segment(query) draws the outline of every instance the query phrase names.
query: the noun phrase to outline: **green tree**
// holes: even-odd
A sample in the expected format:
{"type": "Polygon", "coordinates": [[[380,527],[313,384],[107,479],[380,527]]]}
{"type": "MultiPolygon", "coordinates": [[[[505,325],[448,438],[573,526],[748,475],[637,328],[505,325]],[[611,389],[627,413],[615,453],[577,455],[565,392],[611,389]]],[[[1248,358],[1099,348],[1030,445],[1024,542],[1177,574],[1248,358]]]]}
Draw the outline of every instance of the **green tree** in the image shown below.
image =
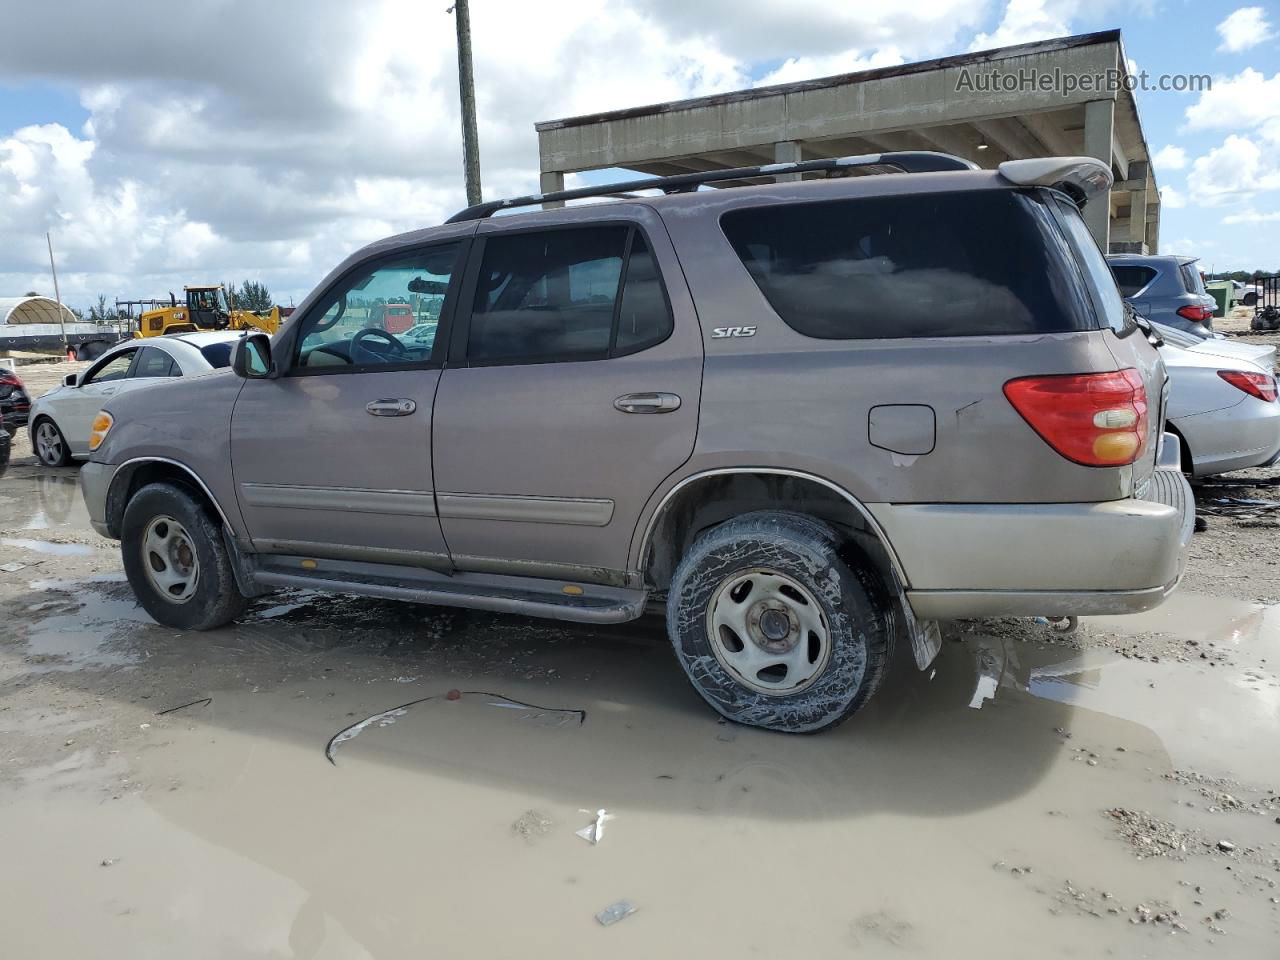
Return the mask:
{"type": "Polygon", "coordinates": [[[39,292],[34,290],[29,290],[22,295],[25,297],[29,297],[40,296],[39,292]]]}
{"type": "Polygon", "coordinates": [[[273,299],[265,284],[249,280],[245,280],[239,289],[231,288],[234,295],[234,306],[239,309],[244,309],[256,312],[269,312],[274,305],[273,299]]]}
{"type": "Polygon", "coordinates": [[[108,306],[107,299],[104,294],[99,294],[96,303],[90,306],[88,313],[88,318],[90,322],[101,324],[115,323],[119,318],[114,306],[108,306]]]}

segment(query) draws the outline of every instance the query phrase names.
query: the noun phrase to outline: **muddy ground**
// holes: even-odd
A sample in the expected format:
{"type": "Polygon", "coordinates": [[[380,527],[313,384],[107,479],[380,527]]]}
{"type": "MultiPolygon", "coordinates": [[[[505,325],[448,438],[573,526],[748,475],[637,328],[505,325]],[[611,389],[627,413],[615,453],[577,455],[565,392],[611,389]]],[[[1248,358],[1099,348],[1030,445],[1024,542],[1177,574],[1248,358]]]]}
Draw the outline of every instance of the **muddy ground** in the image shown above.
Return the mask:
{"type": "MultiPolygon", "coordinates": [[[[606,629],[295,592],[261,599],[235,627],[196,635],[155,626],[134,604],[114,546],[89,530],[73,469],[45,470],[22,447],[0,487],[0,565],[0,626],[0,921],[7,957],[652,957],[656,956],[1275,957],[1280,936],[1280,580],[1270,511],[1207,518],[1182,589],[1164,606],[1140,617],[1087,619],[1071,637],[1026,620],[951,623],[940,659],[926,675],[899,661],[887,688],[855,719],[827,735],[792,738],[721,724],[682,680],[657,619],[606,629]],[[606,928],[594,916],[622,899],[637,912],[606,928]],[[609,813],[598,845],[576,836],[603,808],[609,813]],[[379,714],[345,740],[334,736],[379,714]]],[[[1279,499],[1274,469],[1247,477],[1263,487],[1201,489],[1203,503],[1224,495],[1279,499]]]]}

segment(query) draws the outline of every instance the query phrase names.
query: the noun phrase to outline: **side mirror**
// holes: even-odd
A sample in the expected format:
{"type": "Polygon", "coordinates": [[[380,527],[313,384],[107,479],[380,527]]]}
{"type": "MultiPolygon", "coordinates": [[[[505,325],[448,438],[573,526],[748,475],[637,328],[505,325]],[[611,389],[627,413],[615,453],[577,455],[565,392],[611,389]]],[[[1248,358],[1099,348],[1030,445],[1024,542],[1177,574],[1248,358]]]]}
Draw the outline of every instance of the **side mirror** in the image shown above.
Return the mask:
{"type": "Polygon", "coordinates": [[[79,375],[75,373],[71,373],[66,375],[63,379],[63,385],[69,387],[74,387],[78,386],[78,379],[79,375]]]}
{"type": "Polygon", "coordinates": [[[248,334],[237,341],[233,347],[231,357],[231,367],[237,375],[246,379],[265,379],[270,377],[273,371],[270,338],[264,333],[259,332],[248,334]]]}

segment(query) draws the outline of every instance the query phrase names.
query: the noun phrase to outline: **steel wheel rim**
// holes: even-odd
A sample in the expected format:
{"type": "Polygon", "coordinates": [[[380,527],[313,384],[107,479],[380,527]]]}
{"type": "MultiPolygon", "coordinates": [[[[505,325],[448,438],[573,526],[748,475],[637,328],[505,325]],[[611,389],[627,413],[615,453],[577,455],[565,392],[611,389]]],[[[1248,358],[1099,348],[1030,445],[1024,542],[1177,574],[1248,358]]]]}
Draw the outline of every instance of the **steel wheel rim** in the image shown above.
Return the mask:
{"type": "Polygon", "coordinates": [[[160,596],[175,604],[186,603],[196,592],[199,576],[199,561],[192,538],[179,522],[169,516],[157,516],[149,522],[143,534],[141,548],[143,568],[150,582],[160,596]]]}
{"type": "Polygon", "coordinates": [[[62,459],[63,443],[60,433],[52,423],[45,421],[38,426],[36,432],[36,440],[37,452],[42,462],[48,465],[55,465],[62,459]]]}
{"type": "Polygon", "coordinates": [[[733,574],[717,587],[708,606],[706,629],[708,640],[719,663],[735,680],[753,691],[772,696],[786,696],[805,690],[821,675],[831,657],[831,632],[825,615],[811,591],[796,579],[772,569],[757,568],[733,574]]]}

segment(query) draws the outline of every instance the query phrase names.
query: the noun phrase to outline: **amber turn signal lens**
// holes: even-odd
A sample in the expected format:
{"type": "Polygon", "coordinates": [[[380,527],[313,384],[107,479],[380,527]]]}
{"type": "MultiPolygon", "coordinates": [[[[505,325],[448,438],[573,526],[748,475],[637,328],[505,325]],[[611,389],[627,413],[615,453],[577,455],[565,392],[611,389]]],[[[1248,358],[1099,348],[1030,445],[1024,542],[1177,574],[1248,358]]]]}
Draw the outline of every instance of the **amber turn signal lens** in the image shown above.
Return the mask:
{"type": "Polygon", "coordinates": [[[96,450],[102,443],[113,425],[113,417],[104,411],[100,411],[96,416],[92,424],[88,444],[90,451],[96,450]]]}
{"type": "Polygon", "coordinates": [[[1140,445],[1140,439],[1136,434],[1129,432],[1113,432],[1098,436],[1094,441],[1092,447],[1093,453],[1097,460],[1103,463],[1126,464],[1133,462],[1136,458],[1140,445]]]}

